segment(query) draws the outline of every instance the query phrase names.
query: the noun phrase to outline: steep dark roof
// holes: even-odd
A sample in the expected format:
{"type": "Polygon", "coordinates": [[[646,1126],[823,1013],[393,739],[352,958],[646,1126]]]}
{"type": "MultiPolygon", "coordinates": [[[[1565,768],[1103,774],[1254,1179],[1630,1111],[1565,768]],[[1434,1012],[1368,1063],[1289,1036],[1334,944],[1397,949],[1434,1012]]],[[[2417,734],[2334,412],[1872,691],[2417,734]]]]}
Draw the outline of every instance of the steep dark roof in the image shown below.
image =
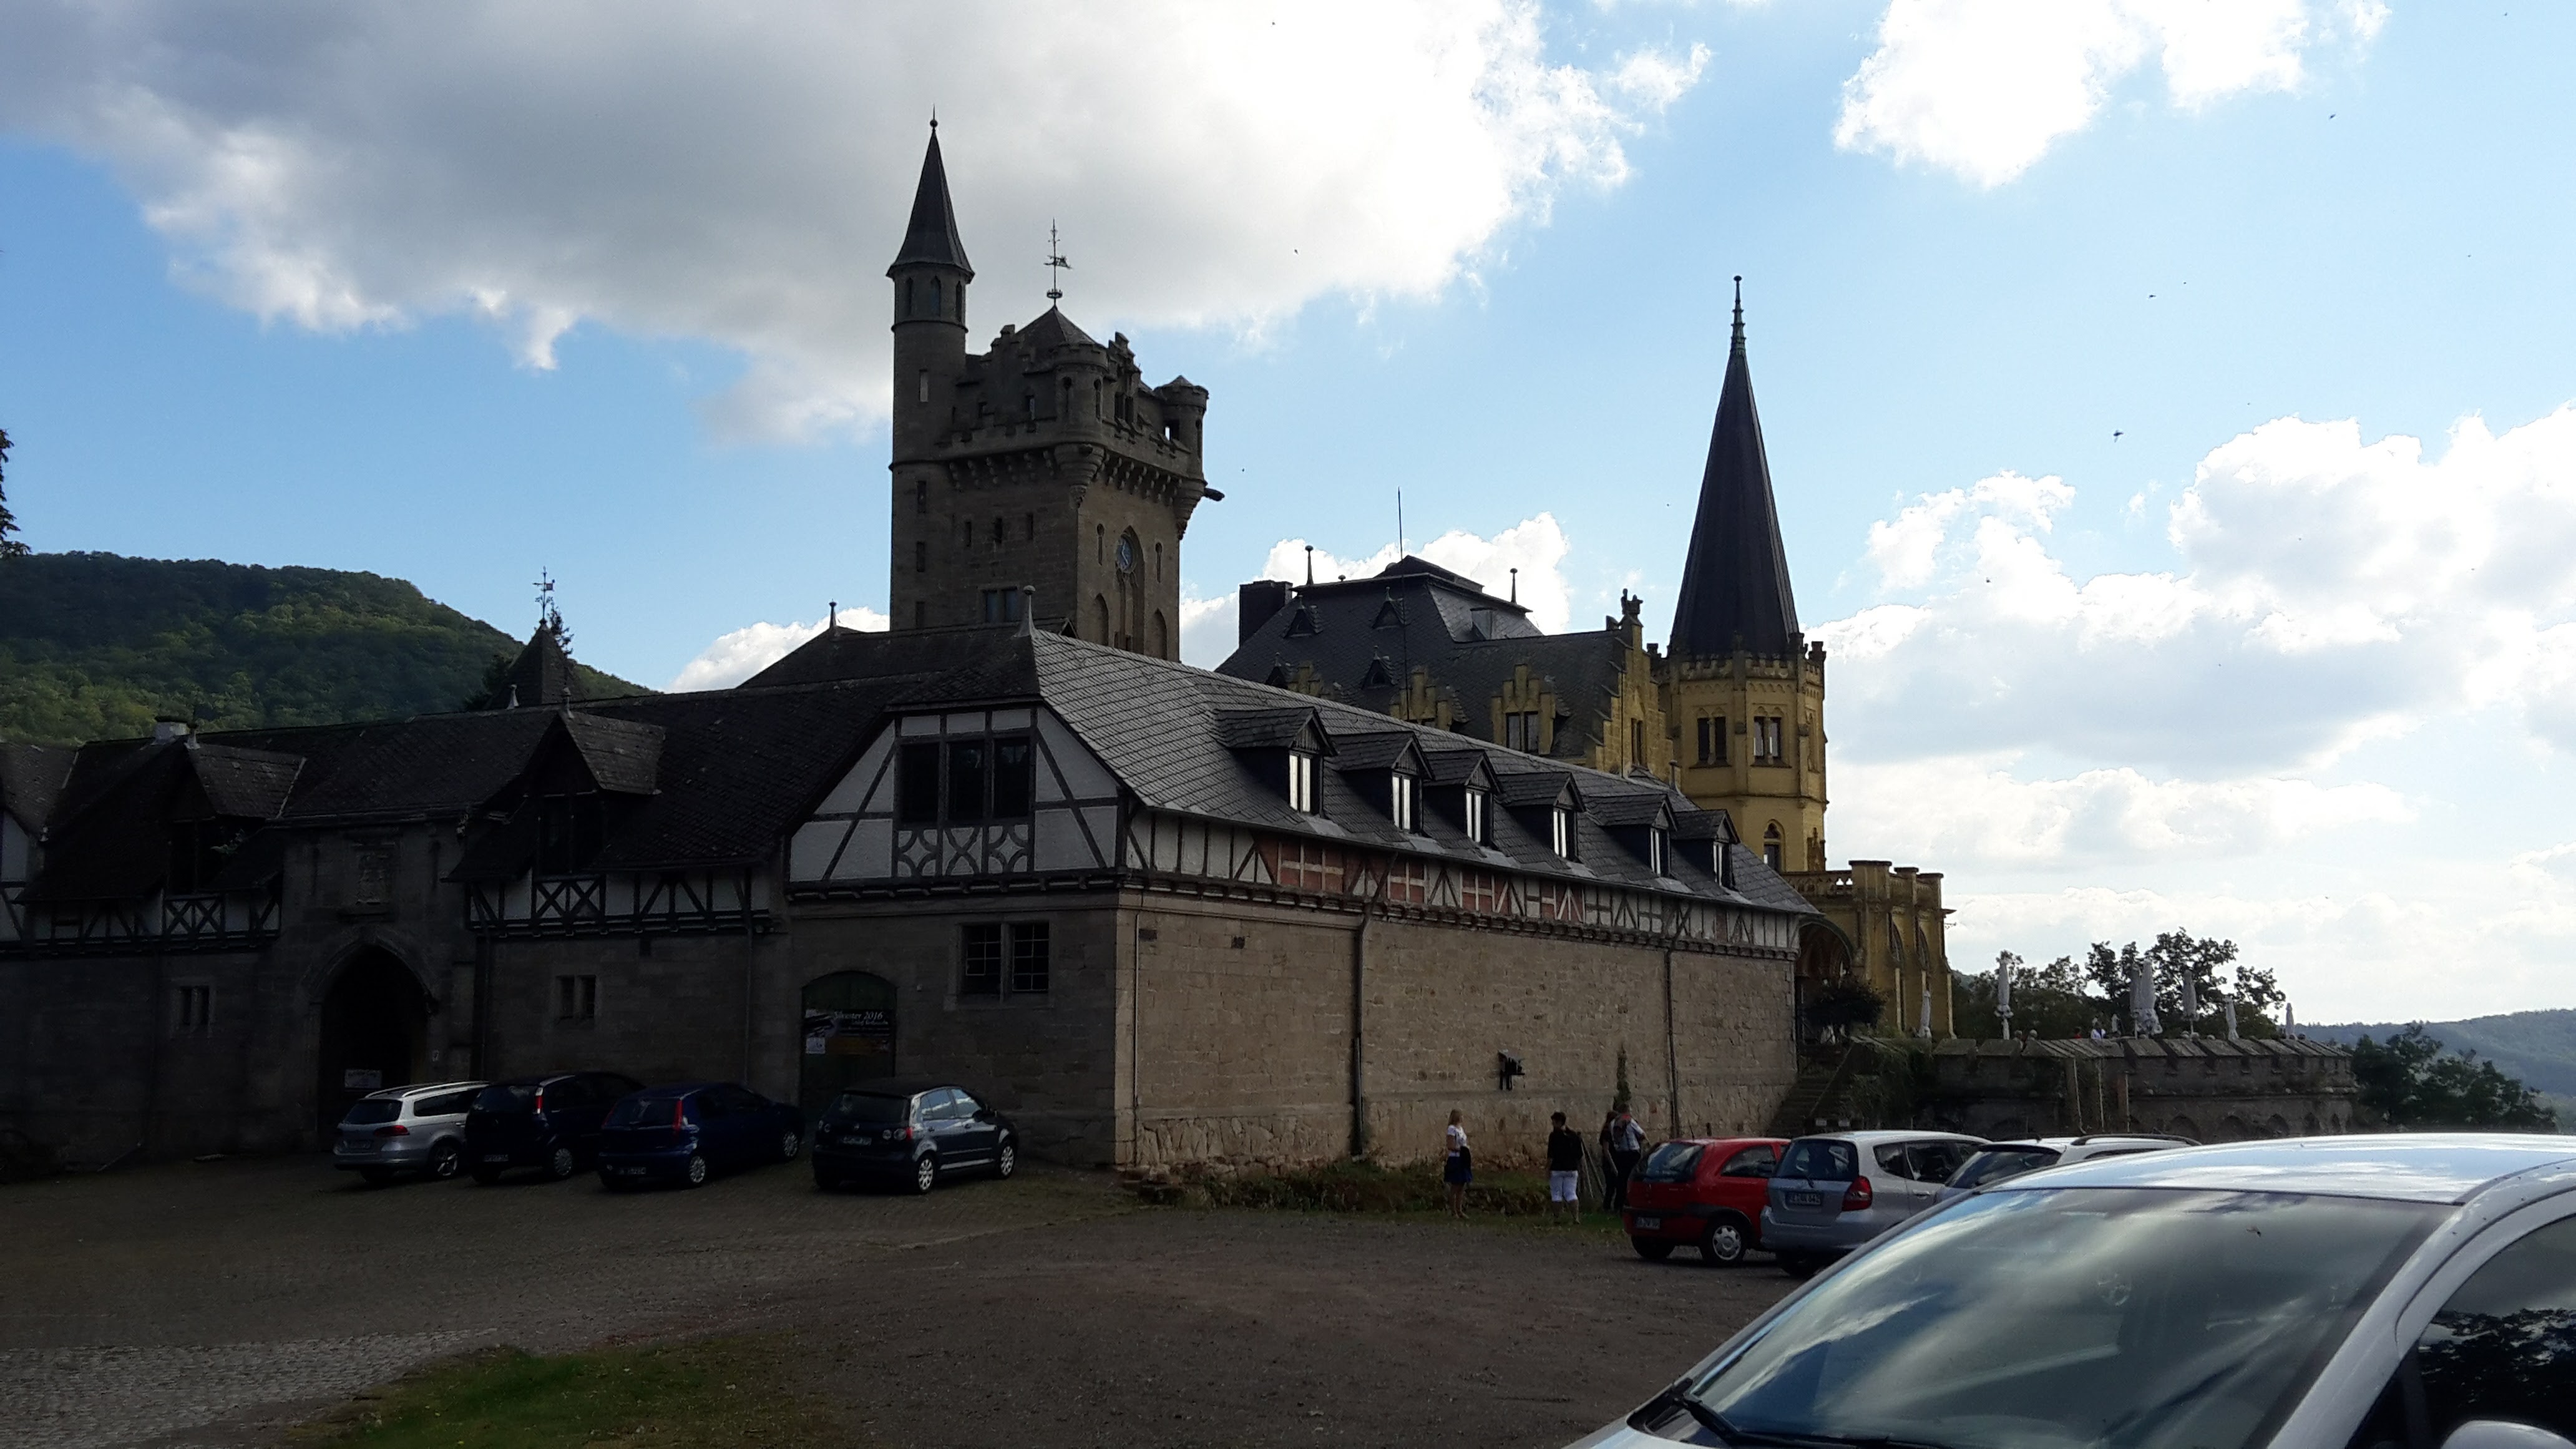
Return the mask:
{"type": "Polygon", "coordinates": [[[558,707],[581,698],[578,680],[571,661],[552,625],[540,624],[515,660],[490,707],[558,707]]]}
{"type": "Polygon", "coordinates": [[[1099,347],[1098,343],[1074,324],[1056,307],[1051,305],[1044,314],[1016,334],[1019,340],[1034,349],[1042,351],[1065,346],[1099,347]]]}
{"type": "Polygon", "coordinates": [[[1726,655],[1739,647],[1757,656],[1784,657],[1798,653],[1801,640],[1764,444],[1749,375],[1739,290],[1731,346],[1669,643],[1669,654],[1681,658],[1726,655]]]}
{"type": "Polygon", "coordinates": [[[929,140],[908,225],[900,252],[888,271],[912,264],[934,264],[954,267],[973,279],[973,270],[962,245],[948,188],[935,125],[929,140]]]}
{"type": "Polygon", "coordinates": [[[300,756],[211,744],[201,744],[190,751],[196,779],[212,812],[219,817],[262,821],[274,818],[285,806],[294,783],[305,762],[300,756]]]}
{"type": "Polygon", "coordinates": [[[1548,636],[1529,622],[1526,608],[1484,592],[1478,582],[1409,555],[1371,577],[1300,587],[1294,602],[1258,625],[1217,671],[1238,678],[1284,685],[1309,669],[1323,696],[1385,714],[1409,686],[1412,668],[1424,668],[1434,689],[1450,696],[1460,733],[1497,744],[1490,701],[1524,664],[1556,694],[1565,726],[1551,736],[1554,755],[1576,759],[1603,742],[1598,736],[1629,659],[1628,643],[1616,628],[1548,636]]]}
{"type": "Polygon", "coordinates": [[[21,826],[32,833],[41,833],[65,787],[76,754],[72,750],[0,741],[0,809],[18,820],[21,826]]]}
{"type": "Polygon", "coordinates": [[[601,791],[615,794],[650,795],[656,792],[657,769],[666,731],[654,725],[567,711],[562,718],[565,729],[601,791]]]}

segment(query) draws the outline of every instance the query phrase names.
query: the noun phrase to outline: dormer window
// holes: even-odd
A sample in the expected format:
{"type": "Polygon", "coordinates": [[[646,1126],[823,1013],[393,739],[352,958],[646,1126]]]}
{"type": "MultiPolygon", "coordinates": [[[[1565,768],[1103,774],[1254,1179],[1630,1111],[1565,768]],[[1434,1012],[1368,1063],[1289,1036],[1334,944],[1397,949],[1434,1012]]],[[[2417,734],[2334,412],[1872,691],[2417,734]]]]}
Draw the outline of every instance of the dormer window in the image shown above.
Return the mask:
{"type": "Polygon", "coordinates": [[[1559,857],[1570,861],[1575,859],[1572,811],[1561,806],[1550,811],[1552,849],[1559,857]]]}
{"type": "Polygon", "coordinates": [[[1472,842],[1480,845],[1488,843],[1487,816],[1490,792],[1480,789],[1470,788],[1465,791],[1464,828],[1466,836],[1472,842]]]}
{"type": "Polygon", "coordinates": [[[562,876],[582,871],[597,855],[603,844],[602,800],[597,793],[541,796],[537,801],[538,847],[535,869],[539,876],[562,876]]]}
{"type": "Polygon", "coordinates": [[[1317,759],[1312,753],[1292,749],[1287,756],[1287,801],[1291,809],[1308,814],[1319,813],[1317,790],[1317,759]]]}
{"type": "Polygon", "coordinates": [[[1029,737],[1023,735],[906,742],[897,757],[897,822],[902,825],[923,826],[1026,818],[1032,810],[1034,751],[1029,737]]]}
{"type": "Polygon", "coordinates": [[[1398,829],[1409,832],[1415,829],[1417,783],[1411,776],[1393,773],[1389,778],[1389,812],[1391,820],[1398,829]]]}
{"type": "Polygon", "coordinates": [[[1660,877],[1667,875],[1666,831],[1660,829],[1652,829],[1649,833],[1649,866],[1653,875],[1660,877]]]}

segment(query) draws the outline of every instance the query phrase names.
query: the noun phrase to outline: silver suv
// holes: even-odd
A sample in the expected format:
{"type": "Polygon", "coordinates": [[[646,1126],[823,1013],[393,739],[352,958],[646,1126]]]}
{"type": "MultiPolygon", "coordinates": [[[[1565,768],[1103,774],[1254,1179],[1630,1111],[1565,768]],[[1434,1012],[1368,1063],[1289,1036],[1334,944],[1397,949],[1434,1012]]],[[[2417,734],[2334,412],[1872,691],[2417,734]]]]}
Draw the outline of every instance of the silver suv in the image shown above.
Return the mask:
{"type": "Polygon", "coordinates": [[[1985,1143],[1983,1139],[1954,1133],[1908,1130],[1867,1130],[1799,1138],[1786,1149],[1767,1190],[1759,1241],[1791,1276],[1808,1277],[1828,1261],[1861,1246],[1939,1201],[1943,1184],[1985,1143]]]}
{"type": "Polygon", "coordinates": [[[465,1125],[467,1112],[484,1083],[467,1081],[387,1088],[353,1102],[339,1126],[332,1157],[336,1168],[360,1172],[368,1183],[380,1184],[413,1172],[437,1179],[453,1178],[465,1165],[465,1125]]]}
{"type": "Polygon", "coordinates": [[[2199,1145],[2192,1139],[2164,1134],[2126,1133],[2031,1139],[1991,1143],[1981,1148],[1945,1182],[1939,1197],[1941,1201],[2030,1172],[2102,1158],[2199,1145]]]}

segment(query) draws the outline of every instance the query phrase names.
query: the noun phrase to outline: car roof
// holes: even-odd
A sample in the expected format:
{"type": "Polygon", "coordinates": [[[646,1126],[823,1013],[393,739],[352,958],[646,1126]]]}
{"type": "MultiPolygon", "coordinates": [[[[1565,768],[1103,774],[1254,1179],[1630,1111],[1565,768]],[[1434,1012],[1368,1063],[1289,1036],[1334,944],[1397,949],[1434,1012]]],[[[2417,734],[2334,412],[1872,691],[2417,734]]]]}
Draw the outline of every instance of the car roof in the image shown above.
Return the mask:
{"type": "Polygon", "coordinates": [[[1675,1144],[1697,1146],[1737,1145],[1785,1145],[1790,1139],[1762,1136],[1735,1136],[1731,1137],[1692,1137],[1668,1139],[1663,1145],[1675,1144]]]}
{"type": "Polygon", "coordinates": [[[402,1099],[418,1095],[428,1095],[483,1086],[484,1082],[472,1080],[461,1080],[448,1082],[424,1084],[409,1084],[397,1087],[380,1089],[367,1095],[377,1098],[402,1099]]]}
{"type": "Polygon", "coordinates": [[[732,1084],[713,1082],[665,1084],[645,1087],[628,1095],[633,1097],[666,1098],[685,1096],[715,1087],[732,1084]]]}
{"type": "Polygon", "coordinates": [[[2096,1158],[1996,1184],[1989,1192],[2088,1187],[2203,1188],[2379,1198],[2432,1203],[2464,1203],[2486,1191],[2521,1190],[2535,1195],[2576,1185],[2576,1138],[2534,1135],[2458,1133],[2308,1137],[2194,1147],[2096,1158]]]}
{"type": "Polygon", "coordinates": [[[2099,1133],[2080,1136],[2066,1136],[1993,1140],[1986,1145],[1993,1149],[2040,1148],[2063,1151],[2080,1146],[2145,1144],[2162,1147],[2197,1145],[2173,1136],[2148,1133],[2099,1133]]]}
{"type": "Polygon", "coordinates": [[[1890,1142],[1925,1140],[1958,1141],[1986,1145],[1985,1139],[1964,1134],[1935,1130],[1867,1129],[1808,1134],[1796,1140],[1826,1139],[1847,1141],[1862,1146],[1872,1146],[1890,1142]]]}

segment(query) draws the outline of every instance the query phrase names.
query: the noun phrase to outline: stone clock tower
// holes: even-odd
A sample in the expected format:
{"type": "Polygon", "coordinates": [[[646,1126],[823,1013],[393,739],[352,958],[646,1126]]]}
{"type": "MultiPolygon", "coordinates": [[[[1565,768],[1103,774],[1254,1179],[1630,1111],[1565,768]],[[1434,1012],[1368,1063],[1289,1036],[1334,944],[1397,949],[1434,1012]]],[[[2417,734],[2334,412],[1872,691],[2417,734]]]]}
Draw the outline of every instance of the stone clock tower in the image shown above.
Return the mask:
{"type": "Polygon", "coordinates": [[[1183,378],[1149,387],[1123,333],[1101,345],[1052,305],[1026,327],[1005,324],[982,354],[968,351],[967,293],[975,275],[959,236],[934,127],[902,247],[888,273],[894,287],[890,613],[896,630],[1017,621],[1032,597],[1036,625],[1153,656],[1178,658],[1180,540],[1200,499],[1223,496],[1205,485],[1201,447],[1208,392],[1183,378]]]}

